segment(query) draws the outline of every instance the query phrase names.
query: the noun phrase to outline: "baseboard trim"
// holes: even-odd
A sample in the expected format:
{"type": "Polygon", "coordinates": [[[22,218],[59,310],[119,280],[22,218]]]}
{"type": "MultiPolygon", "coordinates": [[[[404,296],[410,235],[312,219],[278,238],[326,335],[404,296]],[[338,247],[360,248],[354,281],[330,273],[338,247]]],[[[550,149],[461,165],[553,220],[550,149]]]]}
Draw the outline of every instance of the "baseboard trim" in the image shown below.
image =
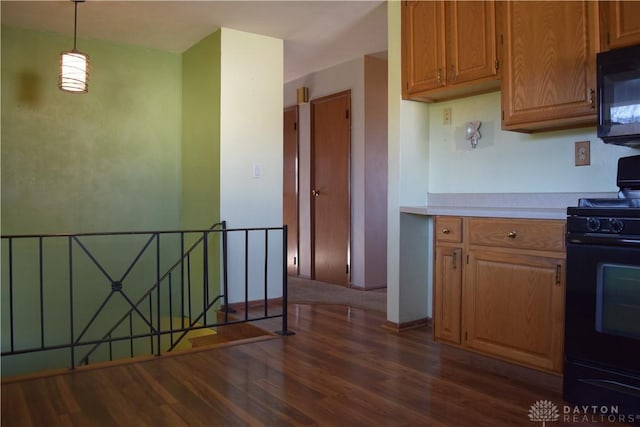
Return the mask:
{"type": "Polygon", "coordinates": [[[387,321],[382,325],[383,328],[395,332],[401,332],[426,326],[431,327],[432,323],[432,319],[428,317],[407,322],[399,323],[387,321]]]}

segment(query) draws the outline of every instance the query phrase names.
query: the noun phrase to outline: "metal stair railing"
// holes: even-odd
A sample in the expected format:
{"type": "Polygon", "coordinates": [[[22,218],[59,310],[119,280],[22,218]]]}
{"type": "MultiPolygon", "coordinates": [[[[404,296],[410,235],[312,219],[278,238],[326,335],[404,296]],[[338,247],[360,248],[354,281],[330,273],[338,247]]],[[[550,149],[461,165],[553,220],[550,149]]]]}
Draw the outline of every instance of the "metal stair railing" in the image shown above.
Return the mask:
{"type": "MultiPolygon", "coordinates": [[[[164,280],[168,278],[170,284],[172,272],[179,267],[183,268],[185,259],[189,259],[192,252],[202,243],[207,247],[207,232],[204,232],[202,236],[195,241],[187,251],[183,253],[179,260],[174,263],[160,278],[135,304],[131,304],[131,308],[102,338],[101,343],[96,343],[92,349],[79,361],[81,365],[89,364],[89,357],[105,342],[111,343],[112,333],[126,320],[131,320],[132,313],[136,313],[145,321],[152,331],[156,331],[152,323],[148,321],[140,311],[139,306],[144,303],[161,284],[164,280]]],[[[181,317],[183,321],[182,328],[178,330],[174,330],[173,325],[169,325],[172,332],[182,332],[181,336],[173,343],[173,334],[171,334],[172,342],[171,346],[167,351],[173,350],[187,333],[189,330],[196,329],[195,326],[205,313],[209,310],[222,298],[226,299],[226,289],[222,295],[218,295],[214,300],[206,304],[196,321],[190,320],[188,327],[185,329],[184,320],[184,312],[181,317]]],[[[208,230],[213,231],[216,227],[220,226],[223,231],[226,227],[226,220],[211,226],[208,230]]],[[[204,270],[208,271],[207,261],[208,261],[206,248],[203,255],[204,270]]],[[[79,341],[97,315],[98,311],[77,339],[79,341]]],[[[161,349],[159,340],[156,347],[158,356],[161,349]]],[[[222,270],[226,270],[226,264],[223,262],[222,270]]],[[[223,233],[223,243],[227,235],[223,233]]],[[[208,278],[208,274],[204,274],[204,278],[208,278]]],[[[181,246],[185,240],[181,239],[181,246]]],[[[150,353],[154,353],[153,346],[150,353]]],[[[173,307],[170,301],[169,308],[173,307]]],[[[204,284],[206,290],[208,283],[204,284]]],[[[172,296],[171,291],[168,296],[172,296]]],[[[157,334],[159,339],[160,333],[157,334]]],[[[169,316],[171,320],[173,316],[169,316]]]]}
{"type": "Polygon", "coordinates": [[[37,371],[61,367],[61,358],[69,357],[65,367],[72,369],[87,364],[99,350],[104,360],[113,360],[125,351],[131,357],[140,355],[140,342],[148,340],[149,350],[143,353],[156,355],[173,350],[193,330],[278,317],[283,317],[281,335],[291,335],[287,323],[286,225],[282,227],[227,229],[225,221],[204,230],[193,230],[2,236],[2,342],[3,374],[24,373],[24,365],[32,364],[37,371]],[[97,239],[117,255],[129,243],[121,241],[129,237],[144,241],[120,277],[109,273],[110,267],[101,261],[101,252],[84,241],[97,239]],[[264,312],[261,316],[249,315],[250,285],[255,283],[254,252],[258,244],[250,241],[250,233],[257,241],[264,240],[263,257],[263,296],[264,312]],[[282,269],[282,278],[276,278],[276,286],[281,280],[282,310],[274,314],[269,311],[269,285],[273,283],[274,270],[282,269]],[[239,306],[244,302],[244,317],[230,320],[229,280],[239,306]],[[107,289],[86,287],[96,277],[107,280],[111,288],[95,310],[89,309],[100,300],[99,292],[107,289]],[[155,277],[148,289],[128,285],[135,269],[138,278],[155,277]],[[269,241],[270,232],[281,234],[282,252],[274,256],[269,241]],[[229,268],[229,237],[243,233],[244,239],[234,239],[234,268],[229,268]],[[240,292],[235,286],[242,281],[238,258],[244,258],[244,289],[240,292]],[[47,357],[14,362],[17,368],[7,362],[21,356],[42,355],[47,357]],[[178,260],[165,268],[162,262],[179,250],[178,260]],[[222,322],[217,321],[216,304],[224,306],[222,322]],[[73,253],[78,247],[85,256],[83,265],[73,253]],[[210,260],[221,260],[221,271],[211,267],[210,260]],[[180,314],[180,327],[174,328],[174,314],[180,314]],[[196,238],[185,251],[185,238],[196,238]],[[169,328],[162,327],[163,316],[168,316],[169,328]],[[162,348],[162,336],[169,336],[169,343],[162,348]],[[209,240],[219,238],[212,251],[209,240]],[[117,321],[108,326],[104,323],[115,316],[117,321]],[[176,290],[173,282],[177,275],[180,287],[176,290]],[[244,240],[244,257],[238,248],[244,240]],[[44,363],[51,356],[55,356],[56,362],[44,363]],[[201,289],[202,294],[196,295],[192,291],[201,289]],[[202,304],[194,311],[194,302],[202,304]],[[78,351],[84,351],[84,356],[77,357],[78,351]],[[209,277],[217,273],[217,281],[209,277]],[[129,350],[122,349],[127,341],[129,350]],[[217,285],[218,293],[211,292],[217,285]],[[106,344],[108,349],[100,350],[106,344]],[[132,294],[141,293],[137,298],[132,294]]]}

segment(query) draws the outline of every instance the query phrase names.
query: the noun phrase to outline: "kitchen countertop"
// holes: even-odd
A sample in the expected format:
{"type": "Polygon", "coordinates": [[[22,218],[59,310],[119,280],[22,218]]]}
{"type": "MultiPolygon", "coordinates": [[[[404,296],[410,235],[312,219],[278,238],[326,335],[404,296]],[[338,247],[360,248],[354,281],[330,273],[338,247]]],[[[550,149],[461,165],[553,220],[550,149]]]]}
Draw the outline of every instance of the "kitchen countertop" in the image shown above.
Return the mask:
{"type": "Polygon", "coordinates": [[[400,212],[410,214],[429,216],[441,215],[512,218],[547,219],[566,219],[566,211],[568,206],[577,206],[578,198],[617,198],[617,192],[604,192],[602,193],[469,193],[446,194],[442,193],[428,193],[427,198],[427,204],[422,206],[400,206],[400,212]]]}

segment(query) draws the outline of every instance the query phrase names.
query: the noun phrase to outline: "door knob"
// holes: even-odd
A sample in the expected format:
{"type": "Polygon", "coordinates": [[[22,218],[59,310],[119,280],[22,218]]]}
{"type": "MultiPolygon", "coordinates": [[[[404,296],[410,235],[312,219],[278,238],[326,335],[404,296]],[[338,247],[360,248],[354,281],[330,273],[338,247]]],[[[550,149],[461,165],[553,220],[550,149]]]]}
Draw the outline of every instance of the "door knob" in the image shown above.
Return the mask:
{"type": "Polygon", "coordinates": [[[311,191],[311,195],[316,197],[320,195],[320,192],[319,191],[314,189],[314,190],[311,191]]]}

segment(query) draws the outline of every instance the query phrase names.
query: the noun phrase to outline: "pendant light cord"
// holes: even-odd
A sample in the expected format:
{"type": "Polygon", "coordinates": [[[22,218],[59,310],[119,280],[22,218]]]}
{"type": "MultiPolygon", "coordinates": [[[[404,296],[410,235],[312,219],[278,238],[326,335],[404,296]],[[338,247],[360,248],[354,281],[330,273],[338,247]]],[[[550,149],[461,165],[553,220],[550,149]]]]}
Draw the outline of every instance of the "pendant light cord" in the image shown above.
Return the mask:
{"type": "Polygon", "coordinates": [[[76,46],[77,26],[77,8],[78,2],[76,1],[74,1],[74,7],[75,5],[74,14],[74,42],[73,51],[76,51],[76,46]]]}

